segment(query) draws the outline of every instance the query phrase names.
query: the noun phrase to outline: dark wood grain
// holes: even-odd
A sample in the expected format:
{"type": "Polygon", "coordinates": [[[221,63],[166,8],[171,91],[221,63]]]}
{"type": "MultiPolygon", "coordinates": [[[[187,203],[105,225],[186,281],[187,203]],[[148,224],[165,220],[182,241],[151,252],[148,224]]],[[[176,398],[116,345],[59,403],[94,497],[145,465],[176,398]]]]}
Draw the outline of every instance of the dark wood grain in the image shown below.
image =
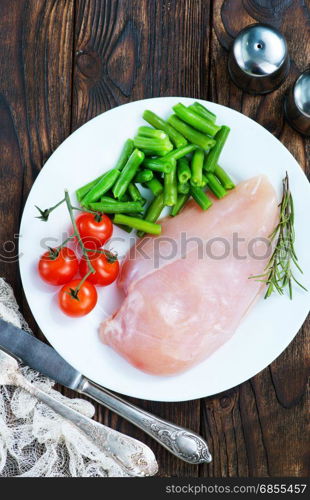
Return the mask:
{"type": "MultiPolygon", "coordinates": [[[[0,0],[0,111],[1,115],[0,138],[1,149],[0,162],[1,189],[0,232],[1,245],[6,241],[14,243],[14,235],[18,234],[21,210],[33,182],[36,176],[52,152],[65,138],[70,133],[73,29],[71,22],[73,15],[73,3],[62,0],[56,0],[45,2],[40,1],[0,0]]],[[[24,300],[23,303],[16,259],[14,265],[11,261],[12,252],[5,251],[0,263],[1,276],[5,276],[14,287],[16,294],[33,329],[40,334],[24,300]]]]}
{"type": "MultiPolygon", "coordinates": [[[[22,294],[14,245],[22,208],[33,181],[49,156],[70,132],[101,112],[124,103],[152,96],[182,95],[209,99],[234,108],[255,119],[279,138],[289,149],[303,168],[309,170],[309,143],[289,127],[283,119],[282,104],[284,94],[296,75],[309,63],[310,41],[306,34],[309,29],[309,3],[302,0],[41,0],[0,0],[0,243],[0,275],[6,277],[13,286],[24,313],[37,335],[41,337],[22,294]],[[269,22],[283,31],[288,41],[292,64],[289,78],[279,90],[263,97],[246,95],[230,81],[227,72],[227,51],[240,28],[257,21],[269,22]]],[[[213,464],[197,467],[192,467],[176,459],[132,426],[97,404],[96,419],[140,439],[152,447],[158,458],[161,476],[307,476],[308,470],[306,414],[309,409],[307,382],[309,371],[309,354],[307,350],[310,325],[308,320],[287,350],[269,367],[249,381],[229,391],[204,400],[176,404],[135,401],[141,406],[161,416],[199,432],[208,439],[214,458],[213,464]]],[[[73,392],[63,389],[64,393],[73,397],[73,392]]]]}
{"type": "MultiPolygon", "coordinates": [[[[270,2],[256,1],[227,0],[223,2],[213,2],[212,17],[212,33],[210,50],[211,64],[211,84],[209,96],[210,100],[226,105],[244,113],[260,123],[279,138],[292,153],[303,168],[309,173],[309,155],[307,149],[309,143],[291,128],[284,120],[282,108],[284,95],[298,73],[306,67],[310,53],[309,38],[305,37],[305,31],[309,25],[309,13],[304,2],[278,1],[270,2]],[[287,38],[292,65],[289,78],[279,90],[265,96],[251,96],[244,93],[230,81],[227,71],[227,51],[237,33],[245,26],[257,21],[267,21],[281,30],[287,38]]],[[[309,410],[309,401],[307,389],[307,379],[309,375],[309,354],[307,350],[309,339],[309,324],[307,321],[302,330],[284,353],[269,367],[252,379],[232,391],[207,399],[203,404],[203,422],[213,446],[214,451],[221,459],[201,468],[201,474],[208,476],[306,476],[309,472],[308,444],[305,438],[308,432],[307,417],[309,410]]]]}

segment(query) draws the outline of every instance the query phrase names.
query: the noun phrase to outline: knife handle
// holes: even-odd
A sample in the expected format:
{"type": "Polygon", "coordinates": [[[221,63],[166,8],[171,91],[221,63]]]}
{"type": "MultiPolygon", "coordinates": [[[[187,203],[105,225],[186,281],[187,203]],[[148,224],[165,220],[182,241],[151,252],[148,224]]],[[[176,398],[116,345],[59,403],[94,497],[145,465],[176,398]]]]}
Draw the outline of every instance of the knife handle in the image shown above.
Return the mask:
{"type": "Polygon", "coordinates": [[[137,440],[103,425],[91,419],[63,403],[49,394],[32,384],[23,377],[19,376],[20,386],[38,399],[64,418],[72,423],[86,435],[87,439],[93,442],[97,448],[107,455],[112,457],[123,470],[130,476],[151,476],[156,474],[158,468],[156,460],[152,451],[149,447],[137,440]]]}
{"type": "Polygon", "coordinates": [[[88,396],[124,418],[142,430],[153,438],[173,454],[186,462],[193,464],[210,463],[212,460],[206,441],[200,436],[189,430],[166,421],[151,414],[122,399],[116,395],[83,377],[77,389],[81,393],[88,396]]]}

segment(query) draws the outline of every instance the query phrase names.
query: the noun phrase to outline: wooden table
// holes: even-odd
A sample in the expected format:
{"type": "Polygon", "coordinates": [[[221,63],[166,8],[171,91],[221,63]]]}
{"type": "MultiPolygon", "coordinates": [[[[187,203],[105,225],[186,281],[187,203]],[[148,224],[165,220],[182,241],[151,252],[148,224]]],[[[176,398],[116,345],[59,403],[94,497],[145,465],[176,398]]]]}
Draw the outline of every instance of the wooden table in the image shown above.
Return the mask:
{"type": "MultiPolygon", "coordinates": [[[[10,261],[11,254],[2,246],[5,241],[16,241],[22,209],[32,184],[40,170],[53,151],[71,132],[96,115],[118,105],[143,98],[174,95],[200,97],[231,107],[255,119],[283,142],[305,170],[310,145],[284,122],[282,109],[283,95],[296,76],[309,63],[309,3],[305,0],[31,0],[0,0],[0,223],[1,255],[0,272],[13,286],[23,312],[35,332],[41,337],[23,295],[17,264],[10,261]],[[292,61],[291,75],[279,90],[263,97],[247,95],[234,86],[227,75],[227,50],[237,32],[243,27],[257,21],[265,21],[279,28],[286,36],[292,61]]],[[[98,420],[142,440],[151,446],[157,455],[162,476],[220,477],[233,476],[307,476],[306,414],[309,407],[306,382],[308,369],[306,336],[309,331],[308,320],[296,338],[281,356],[253,379],[227,392],[201,400],[176,404],[138,401],[139,405],[157,414],[194,430],[207,438],[214,457],[212,464],[194,467],[179,461],[131,425],[98,405],[96,414],[98,420]]],[[[65,394],[74,395],[63,388],[65,394]]]]}

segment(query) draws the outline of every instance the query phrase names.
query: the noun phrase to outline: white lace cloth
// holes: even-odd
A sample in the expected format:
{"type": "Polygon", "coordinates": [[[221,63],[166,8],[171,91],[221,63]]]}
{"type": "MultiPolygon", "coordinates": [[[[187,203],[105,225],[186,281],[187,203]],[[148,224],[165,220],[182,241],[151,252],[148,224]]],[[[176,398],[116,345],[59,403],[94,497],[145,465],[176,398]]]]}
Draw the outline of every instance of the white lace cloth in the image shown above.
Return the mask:
{"type": "MultiPolygon", "coordinates": [[[[0,477],[118,477],[126,475],[121,467],[111,458],[96,448],[83,433],[24,390],[10,385],[10,365],[0,359],[0,477]]],[[[92,417],[94,413],[94,407],[86,401],[81,399],[69,399],[52,389],[54,382],[27,367],[22,367],[21,372],[27,379],[66,404],[88,417],[92,417]]],[[[12,289],[4,280],[0,277],[0,318],[26,330],[31,331],[19,311],[12,289]]]]}

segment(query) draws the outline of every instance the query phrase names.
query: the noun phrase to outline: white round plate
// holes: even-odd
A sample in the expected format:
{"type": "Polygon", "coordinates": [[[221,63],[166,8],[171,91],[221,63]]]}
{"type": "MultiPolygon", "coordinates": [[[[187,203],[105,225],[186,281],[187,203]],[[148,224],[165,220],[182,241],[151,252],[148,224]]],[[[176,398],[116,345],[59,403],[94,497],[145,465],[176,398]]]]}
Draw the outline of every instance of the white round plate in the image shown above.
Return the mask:
{"type": "MultiPolygon", "coordinates": [[[[170,377],[151,376],[137,370],[110,348],[99,342],[98,328],[101,321],[118,307],[121,301],[116,285],[99,289],[99,301],[95,309],[86,317],[79,319],[67,318],[58,308],[56,300],[57,289],[44,284],[39,277],[36,268],[38,259],[47,245],[56,246],[70,226],[67,210],[64,204],[56,210],[45,223],[38,220],[35,205],[45,209],[63,198],[64,189],[68,188],[73,197],[76,189],[111,168],[115,164],[125,139],[134,136],[138,127],[143,124],[142,114],[145,109],[150,109],[166,118],[171,112],[171,107],[180,101],[187,105],[195,100],[188,98],[168,97],[137,101],[113,109],[91,120],[67,138],[49,159],[35,181],[25,206],[20,229],[20,268],[23,285],[28,302],[37,323],[52,346],[70,363],[87,377],[107,388],[133,397],[161,401],[184,401],[212,395],[238,385],[256,374],[272,362],[290,344],[309,312],[310,294],[295,288],[293,300],[275,295],[267,300],[261,298],[239,327],[232,339],[204,362],[181,375],[170,377]]],[[[293,157],[282,144],[261,126],[247,117],[231,109],[217,104],[199,101],[218,115],[218,124],[225,124],[231,127],[231,133],[221,156],[221,164],[238,182],[259,174],[266,174],[281,196],[281,179],[288,172],[296,209],[296,248],[304,274],[300,279],[306,287],[310,290],[310,238],[309,225],[310,203],[310,187],[305,175],[293,157]]],[[[122,254],[129,246],[129,236],[117,227],[113,235],[123,241],[113,241],[112,246],[122,254]]]]}

